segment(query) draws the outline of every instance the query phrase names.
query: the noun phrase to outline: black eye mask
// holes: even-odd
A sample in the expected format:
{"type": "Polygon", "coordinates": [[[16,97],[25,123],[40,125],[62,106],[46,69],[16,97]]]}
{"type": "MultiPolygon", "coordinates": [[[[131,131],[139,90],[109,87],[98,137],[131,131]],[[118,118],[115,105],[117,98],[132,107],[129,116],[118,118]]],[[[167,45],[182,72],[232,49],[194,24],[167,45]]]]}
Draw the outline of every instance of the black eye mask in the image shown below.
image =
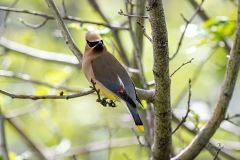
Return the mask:
{"type": "MultiPolygon", "coordinates": [[[[93,48],[95,46],[100,42],[98,41],[93,42],[87,41],[87,43],[89,46],[89,47],[93,48]]],[[[100,41],[103,45],[103,41],[101,40],[100,41]]]]}

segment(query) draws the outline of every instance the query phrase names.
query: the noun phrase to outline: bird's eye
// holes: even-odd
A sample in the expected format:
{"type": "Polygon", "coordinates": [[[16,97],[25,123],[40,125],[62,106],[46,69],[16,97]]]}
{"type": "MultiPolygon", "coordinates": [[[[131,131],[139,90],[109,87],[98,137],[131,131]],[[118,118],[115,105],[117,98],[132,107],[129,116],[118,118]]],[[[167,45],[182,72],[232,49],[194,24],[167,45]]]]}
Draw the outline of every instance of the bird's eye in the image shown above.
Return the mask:
{"type": "Polygon", "coordinates": [[[88,47],[93,47],[94,46],[92,42],[87,41],[87,44],[90,46],[88,47]]]}
{"type": "Polygon", "coordinates": [[[100,42],[96,41],[97,42],[91,42],[87,41],[87,44],[90,45],[88,46],[92,48],[93,47],[100,42]]]}

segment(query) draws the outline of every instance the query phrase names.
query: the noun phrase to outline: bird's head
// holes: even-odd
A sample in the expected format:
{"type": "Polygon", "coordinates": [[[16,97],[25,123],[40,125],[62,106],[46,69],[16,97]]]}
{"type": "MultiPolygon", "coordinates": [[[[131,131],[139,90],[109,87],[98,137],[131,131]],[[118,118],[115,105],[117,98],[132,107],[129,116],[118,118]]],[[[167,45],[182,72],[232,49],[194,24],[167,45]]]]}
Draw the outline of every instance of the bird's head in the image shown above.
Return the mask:
{"type": "Polygon", "coordinates": [[[95,33],[93,32],[88,32],[85,37],[87,43],[86,45],[86,49],[91,50],[98,51],[102,51],[104,48],[104,46],[102,38],[95,33]]]}

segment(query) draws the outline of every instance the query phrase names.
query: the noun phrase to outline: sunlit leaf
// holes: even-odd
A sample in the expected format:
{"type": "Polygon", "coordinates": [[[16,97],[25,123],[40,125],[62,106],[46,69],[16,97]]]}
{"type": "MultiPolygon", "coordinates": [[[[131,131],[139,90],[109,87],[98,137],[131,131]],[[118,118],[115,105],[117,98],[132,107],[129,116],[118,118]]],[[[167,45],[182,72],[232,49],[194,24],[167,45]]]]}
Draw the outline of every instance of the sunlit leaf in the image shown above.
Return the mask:
{"type": "Polygon", "coordinates": [[[70,28],[74,29],[79,30],[82,28],[79,23],[71,23],[67,24],[67,27],[70,28]]]}
{"type": "Polygon", "coordinates": [[[10,151],[9,153],[8,151],[9,160],[15,160],[15,159],[17,155],[15,152],[10,151]]]}
{"type": "Polygon", "coordinates": [[[48,94],[48,90],[49,91],[46,87],[41,86],[37,86],[39,87],[36,87],[36,95],[44,95],[48,94]]]}
{"type": "Polygon", "coordinates": [[[54,84],[59,83],[65,80],[65,78],[70,74],[65,71],[66,69],[63,70],[54,70],[50,71],[46,74],[46,78],[47,80],[50,84],[54,84]]]}

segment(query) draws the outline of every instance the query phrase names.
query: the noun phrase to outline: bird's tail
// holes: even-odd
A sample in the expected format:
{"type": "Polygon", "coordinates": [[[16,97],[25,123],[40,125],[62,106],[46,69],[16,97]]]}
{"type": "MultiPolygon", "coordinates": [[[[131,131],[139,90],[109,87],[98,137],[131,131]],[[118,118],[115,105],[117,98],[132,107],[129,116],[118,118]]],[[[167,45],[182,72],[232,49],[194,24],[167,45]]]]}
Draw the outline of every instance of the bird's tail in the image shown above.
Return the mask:
{"type": "Polygon", "coordinates": [[[130,105],[131,104],[126,103],[127,105],[127,107],[133,118],[137,128],[142,131],[144,132],[144,127],[139,115],[137,111],[137,108],[130,105]]]}

